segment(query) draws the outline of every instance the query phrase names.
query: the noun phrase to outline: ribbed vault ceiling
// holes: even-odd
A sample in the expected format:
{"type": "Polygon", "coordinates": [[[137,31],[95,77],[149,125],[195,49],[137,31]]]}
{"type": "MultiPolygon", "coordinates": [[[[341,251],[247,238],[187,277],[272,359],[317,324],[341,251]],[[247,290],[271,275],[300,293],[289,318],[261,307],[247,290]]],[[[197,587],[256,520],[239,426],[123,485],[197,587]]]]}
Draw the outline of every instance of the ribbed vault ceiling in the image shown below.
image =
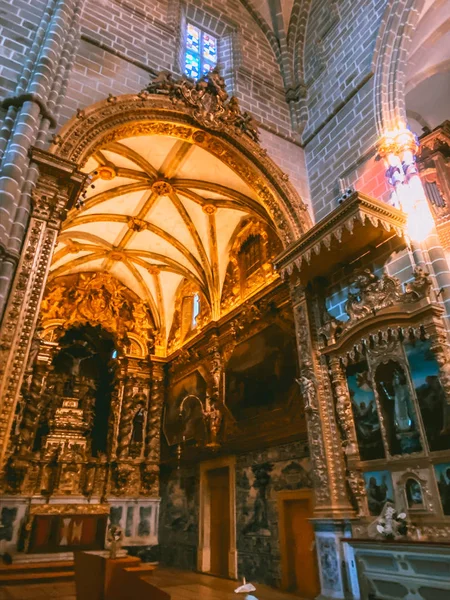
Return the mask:
{"type": "Polygon", "coordinates": [[[196,283],[210,301],[213,320],[220,317],[220,298],[234,233],[242,219],[251,216],[267,222],[268,217],[252,189],[221,161],[201,148],[173,137],[156,136],[131,137],[111,143],[89,159],[85,169],[93,178],[82,207],[71,211],[62,228],[51,269],[51,278],[80,272],[106,271],[113,275],[149,304],[162,335],[167,337],[172,321],[177,288],[185,278],[196,283]]]}

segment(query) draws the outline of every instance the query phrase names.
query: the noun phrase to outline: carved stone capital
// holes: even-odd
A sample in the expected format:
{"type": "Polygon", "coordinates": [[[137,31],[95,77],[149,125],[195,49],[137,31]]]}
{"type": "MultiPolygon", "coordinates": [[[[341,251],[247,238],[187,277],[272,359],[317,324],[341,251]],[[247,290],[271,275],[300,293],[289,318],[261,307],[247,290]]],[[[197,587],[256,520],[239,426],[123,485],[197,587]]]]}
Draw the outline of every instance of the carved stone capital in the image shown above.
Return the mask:
{"type": "Polygon", "coordinates": [[[32,159],[39,169],[39,174],[37,182],[32,194],[33,216],[38,219],[42,219],[48,223],[48,227],[59,230],[67,211],[71,208],[82,189],[86,176],[78,170],[76,164],[39,149],[34,148],[31,153],[32,159]]]}

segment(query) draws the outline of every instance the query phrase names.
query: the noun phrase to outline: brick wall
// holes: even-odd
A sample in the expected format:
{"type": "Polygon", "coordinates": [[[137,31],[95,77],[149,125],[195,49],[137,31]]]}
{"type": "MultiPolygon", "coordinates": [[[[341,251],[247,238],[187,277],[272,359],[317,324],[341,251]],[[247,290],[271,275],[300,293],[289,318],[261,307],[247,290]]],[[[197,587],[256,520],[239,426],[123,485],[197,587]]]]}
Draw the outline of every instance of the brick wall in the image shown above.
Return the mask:
{"type": "Polygon", "coordinates": [[[150,2],[127,2],[123,0],[87,0],[83,12],[80,49],[75,59],[72,76],[62,111],[61,124],[71,116],[77,108],[82,108],[105,97],[109,93],[119,94],[139,91],[149,80],[152,71],[169,70],[179,74],[182,68],[182,25],[188,19],[219,38],[219,59],[225,71],[228,86],[238,97],[244,110],[249,110],[268,127],[285,135],[291,135],[289,111],[284,96],[283,83],[277,62],[269,43],[250,15],[237,0],[227,0],[226,6],[218,7],[216,2],[204,0],[179,4],[175,1],[161,0],[150,2]]]}
{"type": "Polygon", "coordinates": [[[24,55],[30,49],[37,26],[40,21],[47,2],[46,0],[3,0],[0,4],[0,100],[13,93],[16,87],[22,68],[24,60],[24,55]]]}
{"type": "MultiPolygon", "coordinates": [[[[219,60],[225,76],[228,90],[239,98],[242,109],[250,111],[266,129],[262,132],[263,144],[280,167],[287,172],[303,199],[308,201],[309,195],[304,157],[301,147],[287,140],[292,139],[291,121],[279,66],[273,49],[261,28],[240,0],[227,0],[220,5],[214,0],[110,0],[85,0],[80,25],[81,31],[77,53],[74,57],[67,89],[60,108],[58,129],[75,115],[77,111],[103,99],[111,93],[117,95],[138,92],[147,85],[152,74],[160,70],[168,70],[181,74],[183,67],[183,30],[187,19],[219,38],[219,60]]],[[[14,94],[25,56],[28,52],[45,8],[50,0],[9,0],[0,7],[0,100],[14,94]]]]}
{"type": "Polygon", "coordinates": [[[290,181],[297,191],[304,202],[310,207],[310,198],[304,150],[299,145],[267,131],[261,129],[261,145],[267,149],[268,153],[272,159],[289,177],[290,181]]]}
{"type": "Polygon", "coordinates": [[[305,49],[305,80],[308,90],[308,121],[303,134],[312,201],[316,220],[321,219],[336,206],[341,187],[355,186],[359,190],[379,198],[385,197],[386,187],[380,176],[382,166],[374,160],[374,146],[378,138],[375,122],[372,65],[376,39],[386,4],[385,0],[374,0],[367,2],[316,0],[312,3],[306,34],[305,49]]]}

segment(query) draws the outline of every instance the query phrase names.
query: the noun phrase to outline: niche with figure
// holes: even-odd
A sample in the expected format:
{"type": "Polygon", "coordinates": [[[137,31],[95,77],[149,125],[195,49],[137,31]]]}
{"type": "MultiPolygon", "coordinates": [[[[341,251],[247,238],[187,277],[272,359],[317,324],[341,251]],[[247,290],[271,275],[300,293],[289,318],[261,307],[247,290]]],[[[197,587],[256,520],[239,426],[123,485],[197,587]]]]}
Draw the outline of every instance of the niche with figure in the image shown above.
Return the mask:
{"type": "Polygon", "coordinates": [[[407,454],[422,451],[422,446],[415,410],[406,370],[398,361],[390,359],[378,365],[375,372],[375,381],[377,391],[384,417],[384,423],[389,446],[390,455],[407,454]]]}
{"type": "Polygon", "coordinates": [[[78,403],[78,408],[83,410],[83,417],[85,428],[85,434],[88,439],[92,457],[107,452],[108,428],[115,367],[114,356],[117,354],[112,336],[99,326],[84,325],[70,329],[59,340],[59,351],[54,358],[50,375],[52,392],[47,405],[41,417],[34,443],[34,450],[40,450],[45,437],[49,432],[49,424],[57,408],[61,407],[63,398],[74,398],[78,403]]]}
{"type": "Polygon", "coordinates": [[[406,480],[405,485],[405,492],[408,509],[425,509],[424,500],[422,487],[418,480],[411,477],[406,480]]]}
{"type": "Polygon", "coordinates": [[[385,452],[382,439],[380,423],[377,410],[375,396],[373,389],[373,384],[366,360],[355,364],[347,366],[347,381],[351,400],[356,433],[361,460],[368,460],[379,459],[385,457],[385,452]]]}

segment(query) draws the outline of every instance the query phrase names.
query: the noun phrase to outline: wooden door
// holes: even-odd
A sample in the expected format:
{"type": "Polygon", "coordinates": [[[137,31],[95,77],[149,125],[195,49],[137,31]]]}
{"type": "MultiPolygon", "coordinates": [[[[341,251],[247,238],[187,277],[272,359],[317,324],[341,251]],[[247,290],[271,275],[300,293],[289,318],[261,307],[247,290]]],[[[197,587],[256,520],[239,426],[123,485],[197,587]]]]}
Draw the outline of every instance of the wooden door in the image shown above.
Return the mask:
{"type": "Polygon", "coordinates": [[[304,598],[313,599],[320,593],[320,587],[316,552],[314,542],[315,538],[313,526],[309,521],[313,514],[312,498],[285,500],[284,505],[285,543],[285,559],[284,563],[286,570],[285,579],[288,589],[297,593],[304,598]]]}
{"type": "Polygon", "coordinates": [[[210,545],[211,553],[210,572],[215,575],[223,577],[228,577],[228,558],[230,546],[230,501],[229,478],[229,467],[219,468],[208,472],[208,478],[210,497],[210,545]]]}

